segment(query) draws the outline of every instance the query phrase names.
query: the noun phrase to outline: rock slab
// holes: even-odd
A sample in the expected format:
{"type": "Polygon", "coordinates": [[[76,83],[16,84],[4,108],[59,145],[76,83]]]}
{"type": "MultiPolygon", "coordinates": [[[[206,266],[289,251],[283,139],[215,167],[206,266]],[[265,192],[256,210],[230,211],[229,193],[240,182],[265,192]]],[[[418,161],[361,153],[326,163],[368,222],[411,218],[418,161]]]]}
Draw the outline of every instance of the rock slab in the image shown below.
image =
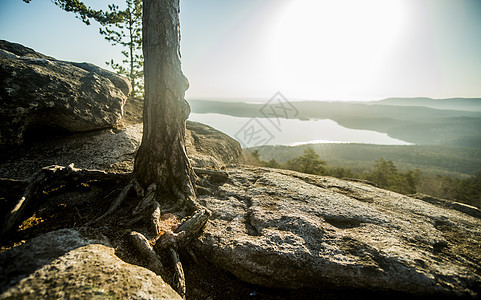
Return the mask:
{"type": "Polygon", "coordinates": [[[199,202],[214,212],[195,248],[219,267],[229,271],[243,281],[264,286],[280,288],[321,287],[409,293],[415,295],[432,295],[476,297],[480,295],[481,279],[481,220],[470,215],[361,183],[274,169],[245,167],[228,169],[230,180],[219,187],[215,195],[198,197],[199,202]]]}
{"type": "Polygon", "coordinates": [[[24,143],[26,136],[31,135],[38,137],[44,135],[49,131],[67,131],[71,132],[88,131],[110,127],[114,125],[122,117],[124,104],[131,89],[130,83],[128,79],[88,63],[77,63],[61,61],[44,55],[24,46],[0,40],[0,147],[7,147],[24,143]]]}
{"type": "Polygon", "coordinates": [[[0,299],[106,299],[182,299],[173,289],[154,273],[144,268],[126,263],[117,257],[114,250],[105,239],[91,232],[81,232],[71,229],[62,229],[41,235],[20,246],[18,246],[0,254],[0,265],[2,269],[0,277],[0,299]]]}

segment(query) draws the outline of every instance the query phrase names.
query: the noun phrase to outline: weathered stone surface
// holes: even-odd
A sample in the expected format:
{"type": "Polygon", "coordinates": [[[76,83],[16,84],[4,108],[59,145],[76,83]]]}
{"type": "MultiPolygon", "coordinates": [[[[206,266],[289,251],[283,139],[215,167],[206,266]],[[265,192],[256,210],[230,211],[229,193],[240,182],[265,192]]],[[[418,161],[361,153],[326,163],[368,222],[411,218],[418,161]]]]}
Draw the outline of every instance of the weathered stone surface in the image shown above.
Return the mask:
{"type": "Polygon", "coordinates": [[[417,295],[479,296],[481,281],[481,220],[458,211],[441,207],[422,201],[360,183],[287,171],[261,168],[228,168],[230,180],[218,188],[215,196],[203,196],[197,199],[214,213],[196,246],[199,251],[216,265],[231,272],[243,281],[260,285],[279,288],[324,287],[406,292],[417,295]]]}
{"type": "MultiPolygon", "coordinates": [[[[133,162],[142,137],[142,123],[127,126],[121,130],[106,130],[95,132],[73,134],[68,136],[60,137],[54,140],[39,142],[14,153],[9,159],[0,164],[0,177],[18,179],[24,179],[42,167],[54,164],[59,165],[68,165],[72,162],[78,168],[97,169],[115,172],[131,172],[133,168],[133,162]]],[[[197,167],[209,167],[213,166],[219,169],[227,165],[238,163],[241,159],[241,149],[238,142],[224,134],[206,125],[193,122],[188,122],[186,143],[187,153],[193,165],[197,167]]]]}
{"type": "Polygon", "coordinates": [[[91,231],[80,232],[70,229],[64,229],[44,234],[22,245],[0,254],[0,265],[3,269],[0,273],[0,299],[20,298],[29,299],[92,299],[116,298],[125,299],[182,299],[179,295],[156,274],[144,268],[125,263],[115,255],[115,251],[103,237],[88,237],[96,235],[91,231]]]}
{"type": "Polygon", "coordinates": [[[32,58],[53,59],[55,58],[53,58],[37,52],[34,50],[17,43],[12,43],[4,40],[0,40],[0,49],[2,49],[18,56],[20,56],[32,58]]]}
{"type": "Polygon", "coordinates": [[[196,122],[187,121],[186,128],[186,150],[192,164],[197,167],[204,168],[212,167],[219,168],[240,163],[242,159],[242,150],[239,142],[227,135],[207,125],[196,122]]]}
{"type": "Polygon", "coordinates": [[[74,63],[57,60],[38,53],[31,49],[5,41],[0,41],[0,147],[23,144],[27,132],[33,131],[35,135],[43,135],[46,130],[81,131],[89,131],[113,126],[123,115],[123,106],[131,89],[128,79],[87,63],[74,63]]]}

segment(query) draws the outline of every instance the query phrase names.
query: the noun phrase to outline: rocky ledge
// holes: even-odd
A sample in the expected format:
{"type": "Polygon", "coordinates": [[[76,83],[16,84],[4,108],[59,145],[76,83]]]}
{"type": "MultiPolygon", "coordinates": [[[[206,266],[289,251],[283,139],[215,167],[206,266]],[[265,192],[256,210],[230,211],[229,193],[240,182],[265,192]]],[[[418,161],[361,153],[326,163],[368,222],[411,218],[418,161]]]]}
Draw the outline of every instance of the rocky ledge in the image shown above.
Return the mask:
{"type": "MultiPolygon", "coordinates": [[[[224,182],[200,181],[198,201],[213,212],[199,240],[193,241],[193,249],[199,259],[197,263],[186,253],[181,253],[187,281],[187,299],[207,299],[246,298],[253,295],[268,299],[327,297],[331,299],[370,299],[375,296],[428,297],[476,299],[480,295],[481,277],[481,219],[475,215],[480,211],[473,207],[463,207],[463,212],[384,190],[362,183],[275,169],[236,166],[226,168],[229,178],[224,182]]],[[[45,197],[12,237],[12,241],[0,254],[0,298],[19,297],[74,297],[78,295],[146,299],[176,296],[165,282],[169,280],[137,265],[144,265],[127,242],[128,234],[115,226],[124,221],[113,218],[108,225],[99,227],[87,225],[110,206],[105,200],[111,192],[109,186],[119,188],[113,177],[110,182],[93,181],[77,182],[77,188],[45,197]]],[[[127,204],[125,211],[126,217],[133,204],[127,204]]]]}
{"type": "Polygon", "coordinates": [[[398,292],[414,295],[479,296],[481,284],[481,219],[453,209],[443,208],[421,200],[412,198],[361,183],[274,169],[245,167],[229,169],[229,181],[213,190],[211,195],[200,196],[200,202],[212,211],[213,215],[196,247],[210,261],[219,267],[231,272],[243,281],[269,287],[298,289],[304,287],[351,289],[398,292]]]}

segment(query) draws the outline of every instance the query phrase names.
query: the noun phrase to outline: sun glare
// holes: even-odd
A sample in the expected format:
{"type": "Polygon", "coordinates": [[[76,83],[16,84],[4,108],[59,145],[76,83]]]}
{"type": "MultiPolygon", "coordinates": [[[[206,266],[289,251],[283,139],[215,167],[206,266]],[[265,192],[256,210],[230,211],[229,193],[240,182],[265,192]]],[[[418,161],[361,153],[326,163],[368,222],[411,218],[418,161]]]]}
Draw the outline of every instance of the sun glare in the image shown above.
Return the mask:
{"type": "Polygon", "coordinates": [[[271,36],[270,51],[276,84],[288,93],[309,98],[316,98],[317,93],[337,98],[344,97],[355,97],[377,81],[376,75],[390,57],[391,52],[396,48],[396,43],[401,39],[407,20],[405,2],[394,0],[389,1],[381,0],[339,0],[335,1],[323,0],[299,0],[288,3],[280,14],[271,36]]]}

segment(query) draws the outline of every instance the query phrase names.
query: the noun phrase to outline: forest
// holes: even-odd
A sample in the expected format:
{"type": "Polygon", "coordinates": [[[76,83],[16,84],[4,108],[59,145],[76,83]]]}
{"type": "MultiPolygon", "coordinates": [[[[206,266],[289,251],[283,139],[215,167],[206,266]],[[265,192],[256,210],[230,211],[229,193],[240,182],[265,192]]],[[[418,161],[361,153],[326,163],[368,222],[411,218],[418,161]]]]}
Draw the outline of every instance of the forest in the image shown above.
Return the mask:
{"type": "Polygon", "coordinates": [[[392,160],[401,171],[406,171],[412,169],[421,169],[424,174],[449,176],[457,178],[465,178],[473,175],[481,170],[481,150],[476,148],[454,146],[432,145],[382,145],[366,144],[344,143],[322,143],[314,144],[293,146],[267,145],[260,147],[247,149],[250,151],[257,149],[259,151],[261,159],[267,161],[274,159],[280,162],[285,162],[301,155],[306,148],[311,147],[331,166],[336,166],[350,169],[356,173],[362,173],[370,169],[374,160],[381,158],[388,160],[392,160]]]}
{"type": "MultiPolygon", "coordinates": [[[[388,160],[383,157],[370,161],[369,167],[367,158],[375,153],[382,156],[383,152],[362,151],[360,148],[364,146],[377,146],[369,145],[354,145],[353,150],[362,158],[354,169],[345,162],[342,166],[329,163],[320,156],[317,151],[322,151],[322,147],[331,147],[330,158],[335,153],[340,157],[349,151],[337,151],[347,146],[342,144],[338,147],[334,144],[320,144],[293,147],[267,146],[256,149],[245,150],[244,155],[246,163],[266,167],[286,169],[310,174],[331,176],[343,179],[360,180],[378,187],[407,195],[424,194],[438,198],[456,201],[481,208],[481,170],[471,175],[447,171],[446,174],[458,174],[458,176],[439,175],[432,169],[409,168],[414,164],[406,163],[401,163],[399,168],[392,160],[388,160]],[[369,153],[363,157],[360,153],[369,153]],[[315,151],[313,147],[319,146],[315,151]],[[275,154],[280,154],[278,159],[275,154]]],[[[445,158],[449,156],[445,148],[445,154],[425,151],[414,152],[414,156],[426,159],[425,166],[430,163],[434,166],[445,158]]],[[[446,160],[446,166],[451,165],[458,170],[467,170],[467,162],[464,168],[458,166],[460,159],[455,156],[456,151],[452,151],[451,160],[446,160]]],[[[398,156],[408,161],[405,151],[398,151],[398,156]]],[[[391,156],[397,152],[391,151],[391,156]]],[[[461,156],[465,153],[456,153],[461,156]]]]}

